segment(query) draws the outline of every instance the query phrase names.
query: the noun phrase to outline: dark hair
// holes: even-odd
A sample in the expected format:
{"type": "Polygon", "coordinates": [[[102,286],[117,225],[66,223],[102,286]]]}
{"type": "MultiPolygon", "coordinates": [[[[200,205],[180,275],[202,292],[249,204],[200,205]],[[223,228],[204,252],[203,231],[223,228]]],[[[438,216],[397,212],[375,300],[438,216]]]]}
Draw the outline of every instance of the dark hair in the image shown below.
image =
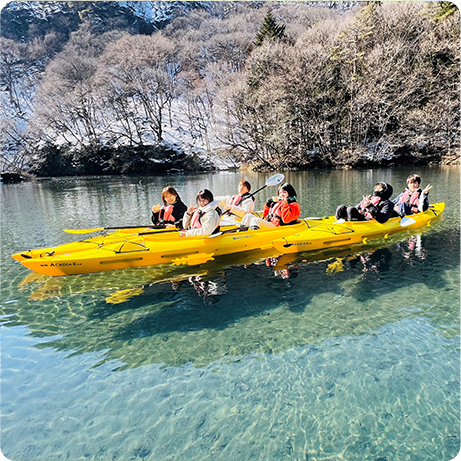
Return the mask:
{"type": "Polygon", "coordinates": [[[251,190],[251,184],[246,180],[241,180],[239,184],[244,185],[247,189],[249,193],[251,190]]]}
{"type": "Polygon", "coordinates": [[[415,174],[410,174],[407,179],[407,183],[411,180],[418,183],[419,184],[421,184],[421,177],[419,175],[415,174]]]}
{"type": "Polygon", "coordinates": [[[213,202],[215,200],[211,191],[207,189],[203,189],[198,192],[198,193],[196,198],[197,204],[199,199],[205,200],[203,199],[205,199],[209,201],[209,203],[213,202]]]}
{"type": "Polygon", "coordinates": [[[279,193],[282,189],[283,190],[287,192],[289,197],[297,199],[296,198],[296,192],[294,188],[291,184],[287,183],[285,183],[279,187],[279,193]]]}
{"type": "Polygon", "coordinates": [[[167,203],[165,197],[166,194],[170,194],[176,197],[176,201],[181,201],[179,195],[172,185],[168,185],[170,186],[166,186],[162,191],[162,200],[164,205],[167,206],[167,203]]]}
{"type": "Polygon", "coordinates": [[[377,182],[374,187],[373,190],[375,190],[376,186],[380,185],[382,187],[382,191],[379,191],[377,195],[382,199],[385,200],[389,200],[393,193],[393,188],[390,184],[383,182],[377,182]]]}

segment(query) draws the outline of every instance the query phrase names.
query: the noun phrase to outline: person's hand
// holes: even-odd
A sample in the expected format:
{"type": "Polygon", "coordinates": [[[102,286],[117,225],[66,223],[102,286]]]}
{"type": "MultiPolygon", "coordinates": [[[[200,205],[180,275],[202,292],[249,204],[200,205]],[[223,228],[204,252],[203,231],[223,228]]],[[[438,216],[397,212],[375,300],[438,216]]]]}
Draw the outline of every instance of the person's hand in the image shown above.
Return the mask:
{"type": "Polygon", "coordinates": [[[371,196],[369,195],[365,195],[364,197],[363,195],[364,205],[365,207],[370,205],[371,203],[371,196]]]}
{"type": "Polygon", "coordinates": [[[194,206],[193,202],[191,202],[189,207],[187,211],[190,215],[191,214],[198,208],[195,206],[194,206]]]}
{"type": "Polygon", "coordinates": [[[164,226],[168,229],[176,229],[176,226],[173,224],[167,224],[164,226]]]}
{"type": "Polygon", "coordinates": [[[224,207],[224,211],[228,211],[232,210],[232,205],[227,205],[224,207]]]}
{"type": "Polygon", "coordinates": [[[272,197],[269,197],[266,201],[266,206],[269,208],[275,203],[272,197]]]}
{"type": "Polygon", "coordinates": [[[161,206],[158,204],[154,205],[152,208],[152,212],[157,213],[160,211],[161,206]]]}
{"type": "Polygon", "coordinates": [[[180,237],[186,237],[186,232],[187,231],[184,230],[180,231],[180,237]]]}
{"type": "Polygon", "coordinates": [[[394,206],[394,210],[397,211],[399,210],[399,206],[397,204],[394,206]]]}
{"type": "Polygon", "coordinates": [[[433,186],[429,184],[428,184],[422,192],[425,194],[428,194],[430,190],[430,188],[431,190],[433,186]]]}

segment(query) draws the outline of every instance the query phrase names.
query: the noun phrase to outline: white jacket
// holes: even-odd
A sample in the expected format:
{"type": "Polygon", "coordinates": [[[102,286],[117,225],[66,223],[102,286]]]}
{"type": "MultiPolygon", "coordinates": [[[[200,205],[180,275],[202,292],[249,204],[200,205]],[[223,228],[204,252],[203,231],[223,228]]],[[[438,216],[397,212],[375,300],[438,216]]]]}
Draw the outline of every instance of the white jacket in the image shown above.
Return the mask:
{"type": "Polygon", "coordinates": [[[192,236],[203,235],[208,235],[212,234],[219,225],[220,221],[220,216],[216,209],[219,205],[219,200],[215,200],[204,207],[197,208],[203,213],[204,213],[200,219],[201,227],[196,229],[188,229],[190,227],[192,216],[185,212],[183,219],[183,225],[184,229],[187,229],[186,233],[186,237],[192,236]]]}
{"type": "Polygon", "coordinates": [[[255,206],[255,202],[252,197],[248,197],[241,201],[238,206],[232,204],[236,196],[225,196],[215,197],[215,200],[220,202],[218,203],[223,207],[227,206],[231,206],[229,211],[236,216],[243,217],[245,214],[253,212],[255,206]]]}

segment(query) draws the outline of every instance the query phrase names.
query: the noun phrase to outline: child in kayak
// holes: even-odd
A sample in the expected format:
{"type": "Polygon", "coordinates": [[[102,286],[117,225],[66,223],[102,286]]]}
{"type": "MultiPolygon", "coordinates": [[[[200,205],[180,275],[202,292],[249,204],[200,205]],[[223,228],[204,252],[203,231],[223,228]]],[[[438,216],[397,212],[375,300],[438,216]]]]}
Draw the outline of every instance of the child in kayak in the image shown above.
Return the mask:
{"type": "Polygon", "coordinates": [[[295,223],[301,212],[299,204],[297,203],[296,192],[292,185],[288,183],[286,183],[279,187],[279,196],[277,201],[274,201],[271,197],[267,199],[263,212],[264,219],[263,219],[251,214],[245,214],[240,225],[249,227],[254,230],[263,227],[277,227],[283,225],[287,225],[295,223]]]}
{"type": "Polygon", "coordinates": [[[215,200],[219,201],[224,210],[236,216],[241,217],[248,213],[252,213],[254,209],[254,197],[250,195],[251,185],[247,180],[241,180],[238,186],[238,194],[231,196],[223,196],[215,197],[215,200]]]}
{"type": "Polygon", "coordinates": [[[404,216],[426,211],[429,207],[429,203],[428,196],[429,192],[432,187],[430,184],[426,186],[424,190],[420,190],[421,178],[418,174],[411,174],[407,179],[407,188],[393,200],[395,213],[402,217],[404,216]]]}
{"type": "Polygon", "coordinates": [[[180,231],[180,237],[187,237],[201,235],[208,235],[216,233],[220,231],[220,222],[221,210],[219,207],[219,202],[215,200],[211,191],[204,189],[198,192],[196,199],[197,207],[195,207],[192,203],[184,215],[183,220],[183,226],[185,230],[180,231]]]}
{"type": "Polygon", "coordinates": [[[362,221],[374,219],[380,223],[385,223],[393,215],[394,209],[394,204],[389,200],[393,192],[392,186],[383,182],[378,182],[374,187],[372,196],[368,195],[363,196],[363,200],[356,206],[350,206],[342,205],[338,206],[335,215],[336,219],[343,219],[349,221],[362,221]]]}
{"type": "Polygon", "coordinates": [[[182,218],[187,209],[187,207],[182,201],[176,190],[171,186],[167,186],[162,191],[162,199],[163,205],[154,205],[152,208],[152,223],[158,228],[169,228],[173,229],[175,228],[182,229],[182,218]]]}

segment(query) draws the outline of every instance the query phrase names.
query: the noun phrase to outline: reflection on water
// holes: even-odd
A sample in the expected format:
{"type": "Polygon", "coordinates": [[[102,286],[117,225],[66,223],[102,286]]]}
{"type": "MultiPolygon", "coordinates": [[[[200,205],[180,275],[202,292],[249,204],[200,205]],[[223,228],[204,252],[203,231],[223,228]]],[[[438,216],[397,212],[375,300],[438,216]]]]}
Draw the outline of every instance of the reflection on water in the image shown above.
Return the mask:
{"type": "MultiPolygon", "coordinates": [[[[69,277],[51,278],[31,273],[9,257],[14,251],[69,242],[72,238],[61,229],[145,224],[164,184],[173,183],[187,200],[203,186],[223,194],[232,193],[243,174],[233,173],[147,178],[68,178],[0,187],[2,224],[0,320],[2,331],[2,452],[10,459],[50,461],[84,459],[166,461],[243,460],[377,461],[404,460],[415,461],[449,460],[459,452],[459,367],[460,243],[459,192],[459,169],[427,168],[420,172],[425,182],[435,184],[430,200],[447,202],[444,220],[423,232],[372,242],[366,246],[317,253],[281,256],[270,251],[223,257],[197,267],[161,266],[69,277]]],[[[287,173],[287,180],[296,186],[304,216],[321,216],[333,213],[338,203],[353,203],[378,180],[404,185],[408,169],[381,170],[287,173]]],[[[256,189],[265,182],[266,176],[250,172],[249,179],[256,189]]],[[[259,196],[255,207],[262,208],[265,196],[259,196]]]]}
{"type": "MultiPolygon", "coordinates": [[[[199,267],[175,268],[170,267],[111,272],[106,278],[97,273],[86,276],[55,278],[29,275],[20,284],[20,288],[31,300],[23,306],[3,305],[7,326],[27,325],[33,335],[39,337],[60,335],[38,345],[78,353],[105,351],[105,361],[117,359],[125,362],[121,370],[155,362],[177,367],[189,362],[200,368],[224,357],[236,357],[256,352],[273,353],[333,337],[363,334],[410,314],[394,298],[403,292],[415,317],[427,314],[434,303],[421,303],[421,292],[427,300],[436,295],[431,290],[454,291],[444,276],[437,276],[433,271],[434,264],[443,266],[446,271],[456,270],[457,264],[451,260],[451,250],[437,249],[437,240],[446,238],[443,231],[436,238],[416,235],[388,246],[355,253],[343,248],[343,255],[326,259],[317,253],[318,262],[309,262],[309,254],[262,257],[261,253],[246,256],[246,264],[224,266],[220,261],[199,267]],[[371,307],[378,298],[385,300],[376,312],[371,307]],[[429,252],[432,257],[427,265],[425,255],[429,252]],[[274,339],[274,333],[285,331],[274,339]]],[[[447,328],[447,324],[456,323],[457,311],[453,310],[447,319],[447,312],[429,314],[435,325],[451,338],[458,330],[447,328]]]]}

